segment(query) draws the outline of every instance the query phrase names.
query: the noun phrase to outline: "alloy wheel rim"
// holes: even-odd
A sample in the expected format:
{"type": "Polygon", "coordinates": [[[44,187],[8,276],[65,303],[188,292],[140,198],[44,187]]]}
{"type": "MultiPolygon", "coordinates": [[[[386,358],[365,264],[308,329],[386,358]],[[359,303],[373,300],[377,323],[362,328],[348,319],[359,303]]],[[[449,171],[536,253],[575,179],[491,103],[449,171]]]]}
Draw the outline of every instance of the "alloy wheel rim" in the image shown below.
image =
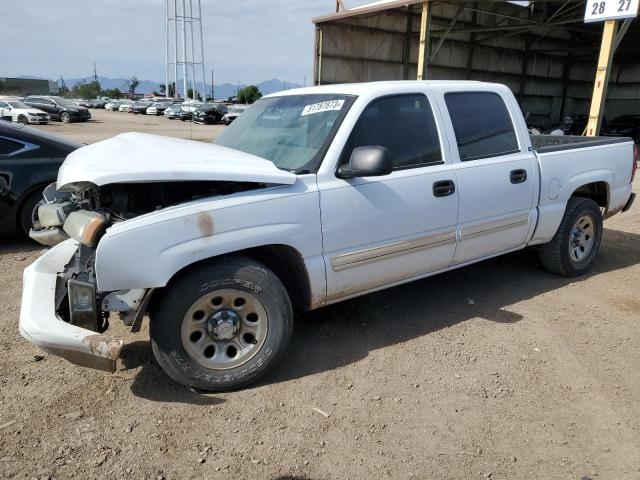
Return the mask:
{"type": "Polygon", "coordinates": [[[574,263],[578,263],[582,261],[591,253],[594,244],[595,230],[593,218],[589,215],[582,215],[575,223],[571,231],[569,242],[569,256],[574,263]]]}
{"type": "Polygon", "coordinates": [[[268,318],[265,308],[255,295],[238,289],[221,289],[202,295],[191,305],[184,315],[181,328],[181,339],[183,347],[189,356],[203,367],[213,370],[224,370],[237,367],[247,362],[259,352],[266,339],[268,328],[268,318]]]}

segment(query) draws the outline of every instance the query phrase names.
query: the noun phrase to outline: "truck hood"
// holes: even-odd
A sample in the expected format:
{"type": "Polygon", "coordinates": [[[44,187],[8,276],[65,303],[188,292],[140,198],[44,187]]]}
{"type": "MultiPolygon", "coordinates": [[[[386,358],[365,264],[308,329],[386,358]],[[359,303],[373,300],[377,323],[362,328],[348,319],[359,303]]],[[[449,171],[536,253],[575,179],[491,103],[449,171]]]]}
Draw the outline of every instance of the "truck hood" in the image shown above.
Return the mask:
{"type": "Polygon", "coordinates": [[[126,133],[79,149],[68,155],[58,173],[57,184],[58,190],[68,190],[72,185],[89,183],[99,186],[120,183],[137,183],[175,181],[217,181],[254,182],[274,184],[295,184],[296,174],[278,169],[272,162],[244,152],[212,144],[140,133],[126,133]]]}

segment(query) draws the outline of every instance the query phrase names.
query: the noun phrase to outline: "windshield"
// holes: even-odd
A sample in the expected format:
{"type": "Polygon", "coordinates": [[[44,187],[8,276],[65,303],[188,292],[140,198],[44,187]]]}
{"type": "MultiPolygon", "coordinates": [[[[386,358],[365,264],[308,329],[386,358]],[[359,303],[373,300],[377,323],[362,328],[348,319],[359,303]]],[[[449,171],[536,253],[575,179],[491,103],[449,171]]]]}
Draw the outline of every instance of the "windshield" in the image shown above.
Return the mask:
{"type": "Polygon", "coordinates": [[[6,102],[12,107],[18,109],[26,109],[30,108],[30,107],[23,103],[19,101],[9,101],[11,102],[6,102]]]}
{"type": "Polygon", "coordinates": [[[278,168],[299,173],[315,172],[320,163],[325,151],[356,97],[341,95],[317,94],[319,95],[298,95],[266,98],[260,100],[250,107],[216,138],[215,144],[246,152],[272,161],[278,168]]]}

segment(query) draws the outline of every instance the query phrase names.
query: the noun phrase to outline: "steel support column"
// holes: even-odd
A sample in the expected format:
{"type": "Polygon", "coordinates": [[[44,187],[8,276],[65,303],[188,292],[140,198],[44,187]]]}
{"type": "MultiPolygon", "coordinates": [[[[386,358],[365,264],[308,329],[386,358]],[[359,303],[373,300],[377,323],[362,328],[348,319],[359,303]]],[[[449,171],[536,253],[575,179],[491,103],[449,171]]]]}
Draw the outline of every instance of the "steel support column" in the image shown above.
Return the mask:
{"type": "Polygon", "coordinates": [[[588,124],[586,131],[586,136],[599,136],[606,98],[606,93],[610,74],[613,55],[614,54],[618,22],[615,20],[606,20],[604,27],[601,46],[593,92],[588,124]]]}
{"type": "Polygon", "coordinates": [[[422,8],[419,49],[418,68],[417,80],[425,80],[427,77],[427,72],[429,51],[430,23],[430,2],[425,0],[422,4],[422,8]]]}

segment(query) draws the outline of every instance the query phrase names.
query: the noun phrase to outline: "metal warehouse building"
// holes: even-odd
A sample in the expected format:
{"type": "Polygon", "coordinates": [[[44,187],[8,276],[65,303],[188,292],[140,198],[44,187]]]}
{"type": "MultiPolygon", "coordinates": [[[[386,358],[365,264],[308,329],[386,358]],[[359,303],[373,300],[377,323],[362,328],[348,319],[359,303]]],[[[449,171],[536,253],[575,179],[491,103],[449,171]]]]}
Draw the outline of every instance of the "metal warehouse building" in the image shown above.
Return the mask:
{"type": "MultiPolygon", "coordinates": [[[[557,123],[566,115],[587,115],[589,111],[603,30],[603,23],[584,23],[585,2],[572,0],[536,0],[532,2],[412,0],[383,0],[313,19],[316,27],[315,58],[314,67],[316,84],[419,78],[431,79],[478,80],[503,83],[510,87],[516,96],[524,113],[530,113],[530,124],[546,127],[557,123]]],[[[620,24],[607,95],[605,115],[611,118],[624,114],[640,112],[640,29],[637,21],[626,20],[620,24]]]]}
{"type": "Polygon", "coordinates": [[[0,94],[7,95],[14,95],[23,96],[35,94],[42,95],[57,95],[59,91],[57,82],[43,79],[16,78],[0,77],[0,94]]]}

